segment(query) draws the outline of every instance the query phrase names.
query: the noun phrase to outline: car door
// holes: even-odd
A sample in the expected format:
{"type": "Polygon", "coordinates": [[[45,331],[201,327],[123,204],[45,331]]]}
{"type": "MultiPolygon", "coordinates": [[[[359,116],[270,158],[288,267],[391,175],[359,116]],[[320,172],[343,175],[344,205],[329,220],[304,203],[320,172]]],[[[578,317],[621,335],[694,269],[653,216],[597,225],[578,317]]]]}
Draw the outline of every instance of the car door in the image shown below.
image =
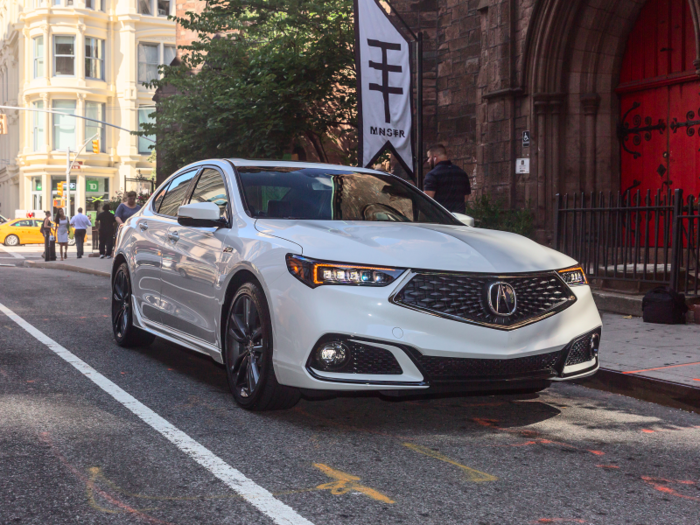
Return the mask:
{"type": "Polygon", "coordinates": [[[138,312],[146,322],[151,321],[162,324],[163,311],[168,308],[161,300],[161,277],[163,261],[163,254],[167,249],[167,231],[177,221],[171,213],[176,213],[198,171],[194,169],[178,175],[160,190],[147,209],[135,218],[133,227],[131,253],[133,257],[132,290],[138,312]]]}
{"type": "MultiPolygon", "coordinates": [[[[175,224],[168,231],[169,250],[173,255],[174,264],[163,268],[161,297],[174,307],[163,318],[163,322],[170,327],[184,332],[214,346],[218,346],[218,337],[220,305],[218,300],[223,279],[224,240],[229,232],[229,227],[215,228],[187,227],[175,224]]],[[[229,196],[223,172],[212,166],[206,166],[198,176],[191,194],[185,203],[215,202],[219,207],[221,216],[230,224],[231,212],[229,196]]]]}
{"type": "Polygon", "coordinates": [[[32,221],[28,219],[15,222],[12,226],[12,231],[11,233],[17,236],[19,240],[19,244],[27,244],[30,236],[30,228],[32,224],[32,221]]]}
{"type": "Polygon", "coordinates": [[[34,219],[32,221],[33,225],[30,229],[30,233],[29,240],[26,242],[33,243],[44,243],[44,237],[41,232],[41,228],[44,221],[34,219]]]}

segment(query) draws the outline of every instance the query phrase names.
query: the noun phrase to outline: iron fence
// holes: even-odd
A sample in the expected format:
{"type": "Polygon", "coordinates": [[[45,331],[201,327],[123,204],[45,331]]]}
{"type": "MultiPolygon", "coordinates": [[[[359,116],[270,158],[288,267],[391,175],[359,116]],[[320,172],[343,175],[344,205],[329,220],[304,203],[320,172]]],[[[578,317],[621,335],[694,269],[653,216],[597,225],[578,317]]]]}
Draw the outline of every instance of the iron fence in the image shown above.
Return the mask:
{"type": "Polygon", "coordinates": [[[554,238],[555,248],[569,255],[580,263],[591,278],[614,281],[627,281],[657,285],[667,285],[689,296],[700,296],[699,272],[700,246],[700,213],[698,209],[698,199],[691,195],[684,199],[682,190],[652,192],[648,190],[643,196],[640,192],[575,194],[571,195],[557,195],[554,238]]]}

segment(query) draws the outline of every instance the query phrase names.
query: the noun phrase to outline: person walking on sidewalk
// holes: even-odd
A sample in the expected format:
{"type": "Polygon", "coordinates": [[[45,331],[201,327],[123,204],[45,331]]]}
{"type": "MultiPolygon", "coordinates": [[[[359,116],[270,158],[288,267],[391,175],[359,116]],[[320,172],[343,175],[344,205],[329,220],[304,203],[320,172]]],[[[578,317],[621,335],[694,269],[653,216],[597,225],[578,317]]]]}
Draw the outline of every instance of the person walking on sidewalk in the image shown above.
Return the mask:
{"type": "Polygon", "coordinates": [[[70,219],[70,224],[74,229],[74,235],[76,242],[77,254],[77,258],[82,258],[84,251],[84,243],[87,231],[87,228],[91,228],[92,224],[90,218],[84,214],[82,208],[78,208],[78,213],[70,219]]]}
{"type": "Polygon", "coordinates": [[[44,252],[41,257],[46,260],[50,259],[46,255],[50,253],[50,239],[52,227],[51,215],[51,211],[45,211],[45,218],[42,224],[41,231],[45,241],[44,246],[44,252]]]}
{"type": "Polygon", "coordinates": [[[136,199],[137,195],[135,191],[126,192],[127,201],[120,204],[115,213],[116,221],[120,227],[132,216],[140,210],[142,207],[136,204],[136,199]]]}
{"type": "Polygon", "coordinates": [[[65,215],[63,209],[59,208],[56,214],[55,224],[56,232],[56,242],[59,246],[60,256],[60,260],[62,261],[67,258],[68,244],[68,239],[69,221],[65,215]]]}
{"type": "Polygon", "coordinates": [[[448,157],[445,146],[440,144],[429,147],[427,160],[432,170],[425,176],[424,187],[425,194],[433,198],[450,212],[465,213],[466,209],[466,201],[471,192],[469,177],[465,171],[453,164],[448,157]]]}
{"type": "Polygon", "coordinates": [[[96,221],[99,225],[99,248],[100,258],[111,258],[112,254],[116,219],[113,213],[111,213],[109,203],[102,206],[103,211],[97,216],[96,221]]]}

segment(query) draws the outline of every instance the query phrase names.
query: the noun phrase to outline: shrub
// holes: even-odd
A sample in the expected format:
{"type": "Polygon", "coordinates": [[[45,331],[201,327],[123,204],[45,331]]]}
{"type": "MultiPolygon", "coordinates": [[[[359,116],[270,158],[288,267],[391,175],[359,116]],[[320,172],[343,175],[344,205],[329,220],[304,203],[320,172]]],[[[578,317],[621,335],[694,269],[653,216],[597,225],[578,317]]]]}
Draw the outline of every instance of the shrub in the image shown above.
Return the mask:
{"type": "Polygon", "coordinates": [[[491,195],[486,194],[470,200],[466,209],[466,214],[471,216],[475,219],[475,223],[477,227],[511,232],[529,237],[534,233],[534,216],[530,209],[508,209],[503,199],[492,199],[491,195]]]}

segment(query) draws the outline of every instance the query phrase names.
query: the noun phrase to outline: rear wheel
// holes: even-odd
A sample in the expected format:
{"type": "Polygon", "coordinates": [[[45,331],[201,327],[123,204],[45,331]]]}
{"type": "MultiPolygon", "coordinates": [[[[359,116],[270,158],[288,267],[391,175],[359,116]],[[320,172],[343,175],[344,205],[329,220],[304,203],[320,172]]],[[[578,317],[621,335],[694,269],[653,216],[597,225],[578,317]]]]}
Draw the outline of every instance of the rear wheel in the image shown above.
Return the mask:
{"type": "Polygon", "coordinates": [[[273,342],[271,321],[265,297],[261,289],[255,283],[246,283],[239,288],[230,304],[226,325],[224,353],[228,383],[236,402],[243,408],[254,411],[274,410],[292,408],[299,400],[301,395],[298,389],[281,385],[277,382],[272,361],[273,342]]]}
{"type": "Polygon", "coordinates": [[[133,325],[132,304],[132,292],[128,268],[126,263],[122,263],[118,269],[113,280],[112,287],[112,327],[115,340],[118,345],[124,347],[133,347],[150,345],[155,339],[154,335],[139,329],[133,325]]]}
{"type": "Polygon", "coordinates": [[[19,238],[15,235],[10,235],[5,238],[4,244],[7,246],[17,246],[21,243],[19,243],[19,238]]]}

